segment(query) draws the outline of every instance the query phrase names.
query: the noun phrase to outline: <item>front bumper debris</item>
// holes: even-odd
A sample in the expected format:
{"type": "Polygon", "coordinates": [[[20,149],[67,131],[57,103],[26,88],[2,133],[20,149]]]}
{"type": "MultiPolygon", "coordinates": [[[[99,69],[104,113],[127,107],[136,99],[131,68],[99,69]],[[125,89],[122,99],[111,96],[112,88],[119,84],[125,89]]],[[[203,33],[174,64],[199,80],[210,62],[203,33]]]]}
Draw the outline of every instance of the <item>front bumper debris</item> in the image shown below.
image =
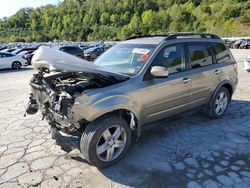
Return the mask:
{"type": "Polygon", "coordinates": [[[45,83],[45,81],[41,75],[34,75],[30,83],[31,89],[32,87],[32,92],[30,95],[29,100],[30,100],[27,108],[26,111],[27,114],[34,114],[39,110],[40,110],[42,114],[44,119],[50,124],[52,128],[56,128],[63,131],[64,132],[71,132],[75,130],[75,124],[73,120],[73,116],[71,110],[71,105],[72,105],[74,101],[72,97],[68,94],[64,92],[60,93],[57,92],[50,88],[48,84],[45,83]]]}

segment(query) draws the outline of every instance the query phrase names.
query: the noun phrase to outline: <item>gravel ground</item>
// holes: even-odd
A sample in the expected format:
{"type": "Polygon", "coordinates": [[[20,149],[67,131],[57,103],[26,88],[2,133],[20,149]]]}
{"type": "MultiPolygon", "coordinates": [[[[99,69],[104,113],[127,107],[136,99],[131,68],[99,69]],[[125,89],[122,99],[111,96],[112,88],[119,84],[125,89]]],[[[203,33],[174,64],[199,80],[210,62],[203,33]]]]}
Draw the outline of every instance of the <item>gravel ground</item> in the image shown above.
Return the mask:
{"type": "Polygon", "coordinates": [[[34,71],[30,68],[25,68],[20,71],[5,70],[0,72],[0,187],[92,187],[193,187],[250,187],[250,74],[242,70],[242,64],[243,58],[250,54],[250,50],[231,50],[238,62],[239,82],[237,90],[226,114],[222,119],[212,120],[205,117],[198,111],[185,114],[176,118],[164,120],[153,124],[145,128],[139,142],[133,143],[125,158],[115,165],[106,169],[98,169],[88,164],[81,155],[78,149],[79,141],[77,136],[66,136],[62,139],[53,140],[47,123],[41,120],[42,116],[38,113],[32,116],[23,117],[25,107],[30,89],[28,82],[34,71]]]}

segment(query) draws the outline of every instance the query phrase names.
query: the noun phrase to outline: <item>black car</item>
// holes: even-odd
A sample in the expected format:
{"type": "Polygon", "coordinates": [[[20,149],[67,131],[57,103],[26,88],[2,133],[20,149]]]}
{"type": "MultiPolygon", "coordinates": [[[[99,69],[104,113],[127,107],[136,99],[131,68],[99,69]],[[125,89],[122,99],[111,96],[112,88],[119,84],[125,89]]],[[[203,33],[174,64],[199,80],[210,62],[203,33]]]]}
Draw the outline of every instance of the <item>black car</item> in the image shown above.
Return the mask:
{"type": "Polygon", "coordinates": [[[58,49],[62,51],[78,57],[83,58],[83,52],[81,48],[77,46],[63,46],[58,49]]]}
{"type": "Polygon", "coordinates": [[[245,41],[241,39],[239,40],[238,40],[234,43],[233,48],[237,49],[241,46],[240,45],[245,41]]]}
{"type": "Polygon", "coordinates": [[[102,54],[105,50],[103,47],[92,47],[94,48],[90,48],[84,51],[84,59],[89,60],[87,61],[91,61],[95,59],[102,54]]]}
{"type": "Polygon", "coordinates": [[[22,57],[27,60],[27,64],[30,65],[31,65],[31,61],[33,56],[36,51],[35,49],[34,51],[32,50],[27,52],[22,56],[22,57]]]}
{"type": "Polygon", "coordinates": [[[11,52],[11,53],[16,54],[18,54],[24,51],[34,51],[38,49],[38,47],[26,47],[22,48],[19,48],[11,52]]]}
{"type": "Polygon", "coordinates": [[[241,49],[250,49],[250,39],[245,39],[241,44],[239,47],[241,49]]]}

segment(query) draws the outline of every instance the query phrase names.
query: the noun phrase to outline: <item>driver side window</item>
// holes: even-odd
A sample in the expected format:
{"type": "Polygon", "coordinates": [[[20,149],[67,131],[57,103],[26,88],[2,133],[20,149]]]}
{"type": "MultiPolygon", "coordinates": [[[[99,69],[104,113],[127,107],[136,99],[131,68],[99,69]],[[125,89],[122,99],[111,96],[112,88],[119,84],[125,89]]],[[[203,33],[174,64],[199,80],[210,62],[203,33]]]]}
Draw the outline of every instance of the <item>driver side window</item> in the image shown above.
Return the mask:
{"type": "Polygon", "coordinates": [[[161,51],[157,56],[153,63],[153,66],[163,66],[167,68],[168,68],[169,74],[172,74],[184,71],[185,69],[185,63],[184,48],[182,44],[175,44],[173,45],[167,46],[161,50],[161,51]]]}

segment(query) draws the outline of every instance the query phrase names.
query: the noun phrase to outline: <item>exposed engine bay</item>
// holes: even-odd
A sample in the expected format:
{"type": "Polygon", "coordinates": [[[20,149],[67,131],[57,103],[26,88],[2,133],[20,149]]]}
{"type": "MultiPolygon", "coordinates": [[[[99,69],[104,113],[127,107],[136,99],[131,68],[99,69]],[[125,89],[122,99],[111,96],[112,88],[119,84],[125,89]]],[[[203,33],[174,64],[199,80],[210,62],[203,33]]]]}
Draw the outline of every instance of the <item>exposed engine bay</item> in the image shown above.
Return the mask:
{"type": "Polygon", "coordinates": [[[90,89],[106,87],[127,80],[123,77],[115,77],[112,75],[104,75],[91,73],[81,72],[75,72],[57,73],[50,75],[45,76],[44,72],[39,72],[41,73],[34,74],[30,82],[32,88],[32,92],[30,95],[30,103],[26,111],[29,114],[34,114],[40,109],[44,118],[48,121],[50,125],[66,132],[74,130],[76,128],[81,128],[80,122],[74,122],[73,117],[74,114],[70,111],[74,102],[75,97],[84,94],[84,91],[90,89]]]}
{"type": "Polygon", "coordinates": [[[110,86],[124,81],[129,79],[129,76],[105,71],[100,67],[94,64],[61,51],[51,48],[41,46],[34,55],[32,59],[32,64],[37,73],[33,75],[30,84],[32,91],[30,95],[30,101],[26,111],[27,114],[35,114],[39,109],[43,116],[53,128],[56,128],[65,132],[72,131],[81,127],[84,122],[82,119],[83,110],[78,110],[78,116],[76,121],[76,114],[71,110],[75,107],[74,103],[77,97],[82,97],[89,90],[110,86]]]}

